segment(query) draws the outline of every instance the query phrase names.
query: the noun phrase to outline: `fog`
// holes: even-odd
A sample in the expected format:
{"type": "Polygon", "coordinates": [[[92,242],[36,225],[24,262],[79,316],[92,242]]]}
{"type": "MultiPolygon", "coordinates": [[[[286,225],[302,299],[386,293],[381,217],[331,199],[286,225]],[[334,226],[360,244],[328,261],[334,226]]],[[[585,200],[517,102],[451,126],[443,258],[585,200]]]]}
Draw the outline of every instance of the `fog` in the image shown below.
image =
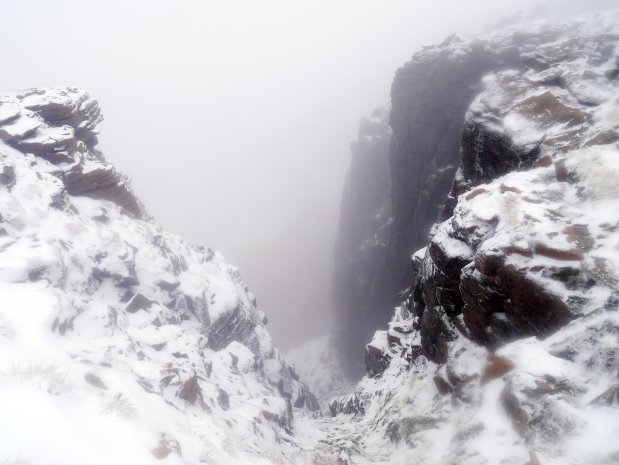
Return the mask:
{"type": "Polygon", "coordinates": [[[563,16],[596,8],[611,8],[615,1],[484,1],[348,0],[322,1],[297,0],[170,1],[0,0],[1,90],[15,90],[36,86],[75,84],[86,89],[100,101],[105,118],[99,144],[108,159],[132,178],[134,189],[161,225],[193,242],[216,248],[238,267],[270,320],[269,330],[283,350],[326,331],[330,323],[332,255],[338,220],[340,195],[350,158],[349,144],[355,137],[359,119],[387,101],[393,74],[422,44],[440,41],[450,33],[468,34],[484,31],[511,18],[526,20],[540,13],[563,16]]]}

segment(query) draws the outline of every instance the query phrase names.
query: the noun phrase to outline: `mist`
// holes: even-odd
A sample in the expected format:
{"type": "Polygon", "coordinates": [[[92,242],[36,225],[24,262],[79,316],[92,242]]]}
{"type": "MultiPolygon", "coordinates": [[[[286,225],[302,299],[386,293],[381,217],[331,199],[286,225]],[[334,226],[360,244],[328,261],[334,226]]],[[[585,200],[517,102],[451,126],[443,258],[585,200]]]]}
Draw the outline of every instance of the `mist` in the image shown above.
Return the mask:
{"type": "Polygon", "coordinates": [[[484,32],[496,25],[540,16],[563,16],[615,5],[615,1],[467,1],[341,0],[336,2],[268,0],[200,1],[195,0],[163,1],[3,0],[0,24],[3,65],[0,89],[17,90],[30,87],[73,84],[86,89],[100,102],[105,117],[99,144],[107,159],[131,177],[135,191],[161,225],[192,242],[218,249],[239,269],[270,321],[269,329],[279,347],[285,350],[302,342],[299,331],[306,340],[328,331],[331,319],[332,252],[337,230],[341,189],[350,160],[349,143],[355,139],[359,119],[387,102],[394,71],[424,44],[442,41],[449,33],[470,34],[484,32]]]}

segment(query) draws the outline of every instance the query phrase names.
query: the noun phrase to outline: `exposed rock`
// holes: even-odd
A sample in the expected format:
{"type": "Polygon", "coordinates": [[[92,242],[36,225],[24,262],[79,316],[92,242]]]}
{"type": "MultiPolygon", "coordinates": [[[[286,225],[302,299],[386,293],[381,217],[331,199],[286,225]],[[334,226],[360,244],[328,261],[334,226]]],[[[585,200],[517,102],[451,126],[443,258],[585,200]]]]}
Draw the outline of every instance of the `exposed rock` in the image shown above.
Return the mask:
{"type": "Polygon", "coordinates": [[[354,415],[359,414],[363,415],[365,412],[364,403],[362,399],[357,395],[354,391],[353,393],[334,400],[329,404],[329,408],[332,416],[334,417],[339,414],[352,414],[354,415]]]}
{"type": "Polygon", "coordinates": [[[2,172],[0,172],[0,184],[4,186],[10,190],[15,183],[16,179],[14,167],[10,166],[2,166],[2,172]]]}
{"type": "Polygon", "coordinates": [[[91,385],[102,390],[107,390],[108,388],[105,384],[101,379],[100,377],[92,373],[87,373],[84,375],[84,379],[91,385]]]}
{"type": "Polygon", "coordinates": [[[515,368],[515,365],[509,360],[505,358],[496,355],[490,354],[487,358],[487,363],[481,379],[482,385],[492,380],[500,377],[507,373],[515,368]]]}
{"type": "Polygon", "coordinates": [[[335,354],[346,375],[354,377],[362,372],[361,364],[364,347],[362,341],[366,341],[377,327],[384,325],[388,321],[383,311],[385,302],[391,302],[392,298],[387,275],[391,273],[385,260],[387,241],[389,236],[391,211],[389,168],[388,162],[391,130],[388,124],[390,108],[376,109],[371,117],[361,120],[357,140],[351,144],[352,157],[342,196],[339,230],[335,251],[334,302],[337,309],[331,342],[335,349],[335,354]]]}
{"type": "Polygon", "coordinates": [[[16,374],[0,373],[0,378],[28,387],[28,393],[12,389],[0,391],[0,402],[15,404],[2,412],[6,424],[17,424],[36,409],[36,420],[15,437],[31,446],[24,454],[36,451],[32,464],[41,457],[60,463],[91,459],[73,455],[75,438],[94,444],[123,444],[120,448],[97,446],[95,462],[121,463],[131,456],[146,464],[180,459],[191,464],[207,461],[244,463],[259,450],[278,450],[287,462],[299,449],[293,438],[293,414],[320,415],[316,400],[275,348],[265,327],[266,315],[256,308],[255,299],[244,284],[238,270],[227,263],[217,251],[189,244],[160,228],[131,193],[125,177],[110,166],[96,149],[96,127],[101,118],[97,103],[83,91],[72,88],[52,88],[0,95],[0,240],[0,334],[3,362],[16,374]],[[226,442],[215,441],[204,451],[209,437],[239,438],[231,449],[226,442]],[[59,433],[46,427],[57,423],[62,418],[59,433]],[[91,412],[88,427],[84,428],[84,412],[91,412]],[[267,422],[262,412],[278,422],[267,422]]]}
{"type": "Polygon", "coordinates": [[[134,313],[140,310],[148,310],[151,306],[153,302],[147,299],[144,295],[137,293],[131,299],[125,310],[130,313],[134,313]]]}
{"type": "MultiPolygon", "coordinates": [[[[427,134],[416,133],[426,124],[431,135],[445,102],[437,95],[432,108],[417,116],[416,104],[400,94],[392,109],[393,146],[391,154],[393,214],[392,233],[399,237],[401,268],[400,277],[416,275],[411,288],[403,294],[387,331],[377,331],[367,348],[368,374],[355,386],[355,397],[339,397],[330,410],[336,415],[345,410],[357,414],[355,425],[362,450],[372,454],[362,439],[380,429],[382,436],[373,435],[372,447],[399,442],[407,453],[389,463],[565,463],[589,460],[598,463],[616,463],[619,451],[614,439],[619,423],[612,411],[619,402],[616,383],[619,366],[619,257],[618,251],[619,147],[616,137],[618,92],[613,72],[619,61],[618,13],[610,13],[514,33],[505,30],[489,41],[497,48],[506,39],[521,61],[508,70],[492,69],[479,83],[481,91],[464,114],[459,166],[441,220],[432,227],[405,229],[419,219],[418,212],[439,202],[404,195],[439,165],[430,163],[437,150],[427,148],[427,134]],[[430,234],[417,245],[426,247],[412,254],[407,245],[420,233],[430,234]],[[394,327],[411,328],[410,334],[390,334],[394,327]],[[431,158],[406,157],[405,153],[431,153],[431,158]],[[398,146],[411,143],[398,157],[398,146]]],[[[451,38],[442,46],[425,49],[430,55],[440,50],[464,67],[475,44],[451,38]]],[[[406,72],[420,74],[421,52],[406,72]]],[[[433,74],[438,90],[448,78],[433,74]]],[[[453,96],[456,90],[441,93],[453,96]]]]}
{"type": "MultiPolygon", "coordinates": [[[[549,69],[552,52],[541,53],[537,48],[540,43],[551,41],[560,35],[560,29],[549,28],[524,34],[512,30],[467,42],[455,36],[436,46],[426,47],[414,55],[411,61],[397,71],[391,90],[391,110],[387,127],[384,112],[362,122],[358,141],[353,146],[353,156],[344,191],[336,252],[335,301],[337,319],[333,339],[344,365],[352,375],[360,374],[358,362],[365,341],[390,318],[391,309],[404,299],[414,277],[414,270],[410,258],[413,252],[426,244],[431,227],[443,215],[449,217],[458,196],[473,185],[488,181],[513,169],[533,165],[538,155],[538,144],[524,147],[516,144],[510,137],[471,119],[467,119],[464,138],[462,130],[469,105],[482,88],[481,78],[489,72],[506,69],[518,69],[524,72],[529,64],[538,63],[540,74],[526,74],[532,86],[552,85],[563,78],[563,70],[549,69]],[[461,165],[463,173],[456,174],[461,148],[464,154],[461,165]]],[[[524,114],[535,114],[543,124],[543,106],[552,100],[554,114],[574,126],[587,118],[586,111],[561,102],[552,93],[541,97],[525,96],[530,100],[521,102],[519,110],[524,114]]],[[[445,287],[444,299],[454,299],[457,293],[445,287]]]]}
{"type": "Polygon", "coordinates": [[[201,400],[201,389],[198,382],[198,378],[195,372],[193,376],[192,376],[184,382],[181,388],[178,392],[178,397],[184,400],[193,406],[199,398],[201,400]]]}
{"type": "Polygon", "coordinates": [[[255,341],[252,341],[255,324],[250,318],[247,318],[243,309],[239,307],[235,308],[225,313],[212,323],[208,336],[208,346],[214,350],[220,350],[224,348],[233,341],[242,342],[252,349],[256,349],[255,341]]]}
{"type": "Polygon", "coordinates": [[[168,457],[173,451],[180,456],[182,456],[182,452],[180,443],[175,439],[167,435],[162,435],[159,442],[158,446],[151,451],[154,456],[158,459],[164,459],[168,457]]]}

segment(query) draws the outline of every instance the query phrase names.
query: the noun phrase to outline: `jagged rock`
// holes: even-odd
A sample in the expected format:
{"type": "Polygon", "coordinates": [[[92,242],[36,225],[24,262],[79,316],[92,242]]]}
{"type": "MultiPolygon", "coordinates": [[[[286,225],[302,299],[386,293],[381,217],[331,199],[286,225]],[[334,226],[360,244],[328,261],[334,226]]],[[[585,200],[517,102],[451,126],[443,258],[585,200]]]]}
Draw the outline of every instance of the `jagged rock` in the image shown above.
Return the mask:
{"type": "Polygon", "coordinates": [[[242,280],[239,271],[227,263],[217,251],[189,244],[160,228],[132,194],[124,176],[116,171],[95,148],[100,109],[86,92],[73,88],[52,88],[0,95],[0,240],[0,334],[3,362],[14,367],[16,381],[29,389],[13,399],[13,389],[0,391],[0,403],[12,402],[15,408],[3,410],[3,420],[15,425],[31,414],[38,418],[20,438],[40,456],[60,463],[75,461],[75,455],[66,456],[76,438],[92,444],[123,444],[118,448],[96,447],[97,461],[119,464],[132,456],[142,463],[157,463],[158,459],[174,460],[174,450],[189,464],[205,461],[205,437],[240,438],[234,449],[218,442],[209,447],[207,460],[242,463],[257,450],[279,450],[288,461],[299,448],[292,443],[293,413],[319,416],[315,399],[276,350],[264,325],[266,319],[242,280]],[[47,428],[63,417],[60,434],[47,428]],[[93,412],[85,429],[83,412],[93,412]],[[264,422],[263,411],[278,423],[264,422]],[[266,373],[273,364],[280,368],[266,373]],[[153,438],[135,441],[126,438],[153,438]]]}
{"type": "Polygon", "coordinates": [[[15,183],[16,178],[15,173],[14,167],[10,166],[3,166],[0,175],[0,184],[4,186],[10,190],[15,183]]]}
{"type": "Polygon", "coordinates": [[[151,306],[153,302],[145,297],[143,294],[137,293],[132,297],[127,306],[125,310],[130,313],[134,313],[140,310],[148,310],[151,306]]]}
{"type": "Polygon", "coordinates": [[[126,179],[120,175],[109,165],[92,169],[88,169],[82,164],[78,164],[77,166],[64,173],[63,178],[67,192],[72,195],[77,195],[86,196],[97,199],[108,200],[115,203],[134,216],[140,216],[143,212],[141,205],[126,183],[126,179]]]}
{"type": "MultiPolygon", "coordinates": [[[[541,63],[540,72],[550,67],[550,52],[540,53],[537,46],[560,36],[560,29],[549,28],[524,34],[511,30],[502,35],[494,35],[470,41],[454,37],[436,46],[426,47],[414,55],[411,61],[397,71],[391,90],[391,108],[388,127],[383,119],[370,124],[362,124],[358,141],[353,147],[353,156],[344,191],[336,252],[335,301],[337,319],[333,339],[344,365],[353,374],[359,374],[358,355],[375,330],[388,321],[392,308],[405,299],[415,274],[410,258],[413,252],[426,244],[431,227],[438,219],[449,217],[460,194],[469,189],[471,183],[480,183],[509,172],[512,168],[530,166],[538,156],[537,145],[519,147],[509,138],[471,120],[467,121],[464,139],[462,133],[467,108],[483,87],[481,78],[489,72],[510,69],[525,71],[533,63],[541,63]],[[460,160],[460,148],[469,155],[462,157],[462,169],[468,172],[460,182],[452,183],[460,160]],[[478,157],[484,170],[471,177],[478,157]],[[483,153],[476,151],[481,145],[486,149],[483,153]],[[387,151],[384,142],[391,143],[387,151]]],[[[553,110],[575,124],[587,116],[583,110],[556,101],[553,110]]],[[[533,86],[549,85],[563,78],[563,71],[552,69],[537,76],[527,75],[533,86]]],[[[521,102],[523,113],[541,111],[550,95],[539,100],[532,96],[530,102],[521,102]]],[[[441,296],[446,300],[457,300],[456,294],[451,289],[441,296]]]]}
{"type": "Polygon", "coordinates": [[[363,415],[365,412],[364,401],[358,396],[356,392],[352,393],[337,399],[333,400],[329,405],[332,418],[340,414],[346,414],[363,415]]]}
{"type": "Polygon", "coordinates": [[[194,405],[198,399],[201,395],[201,390],[198,381],[198,377],[194,372],[194,375],[185,381],[182,386],[178,393],[178,397],[188,402],[189,404],[194,405]]]}
{"type": "Polygon", "coordinates": [[[381,347],[377,347],[371,343],[366,345],[365,360],[366,371],[369,376],[373,377],[381,374],[389,365],[391,358],[383,345],[381,343],[381,347]]]}
{"type": "Polygon", "coordinates": [[[208,336],[208,344],[211,349],[216,350],[220,350],[224,348],[234,341],[250,344],[251,348],[255,348],[251,340],[255,324],[252,320],[247,318],[240,306],[233,309],[225,313],[212,323],[210,329],[208,336]]]}
{"type": "Polygon", "coordinates": [[[348,376],[355,376],[361,372],[362,341],[367,340],[376,328],[385,324],[387,319],[383,311],[385,302],[391,300],[387,276],[390,271],[384,259],[390,227],[391,206],[388,158],[391,139],[391,130],[388,124],[390,108],[386,107],[374,111],[371,117],[362,119],[358,133],[358,139],[351,144],[352,157],[342,197],[339,229],[335,251],[334,300],[337,310],[331,342],[335,349],[334,355],[348,376]]]}
{"type": "MultiPolygon", "coordinates": [[[[372,444],[382,441],[383,448],[403,438],[407,452],[392,463],[538,463],[588,460],[601,463],[616,463],[619,453],[614,437],[619,424],[611,413],[616,406],[619,339],[619,256],[617,252],[619,177],[616,104],[619,98],[615,80],[604,73],[617,67],[618,13],[612,13],[516,33],[504,31],[485,42],[499,49],[502,43],[519,59],[509,70],[493,69],[478,83],[481,93],[462,109],[461,161],[439,223],[414,231],[430,235],[417,245],[426,247],[411,255],[412,231],[406,226],[420,219],[419,212],[446,198],[406,197],[402,191],[415,189],[440,163],[430,163],[439,150],[427,145],[444,101],[438,95],[425,114],[415,114],[417,102],[405,99],[416,83],[421,101],[434,92],[452,96],[458,91],[441,87],[450,79],[434,73],[435,88],[428,92],[411,77],[411,89],[401,87],[406,77],[433,73],[433,68],[421,69],[423,58],[444,51],[443,66],[452,59],[466,68],[474,44],[452,38],[440,47],[427,47],[395,81],[393,90],[402,91],[392,108],[393,143],[391,157],[394,219],[390,226],[400,246],[402,277],[416,275],[412,287],[403,293],[388,331],[378,331],[369,346],[369,372],[355,388],[356,398],[364,402],[365,416],[354,420],[359,439],[380,429],[372,444]],[[413,328],[406,336],[389,333],[396,326],[413,328]],[[427,123],[427,134],[419,134],[427,123]],[[424,153],[430,158],[412,156],[424,153]]],[[[338,413],[349,400],[351,413],[355,411],[354,398],[338,398],[331,411],[338,413]]]]}

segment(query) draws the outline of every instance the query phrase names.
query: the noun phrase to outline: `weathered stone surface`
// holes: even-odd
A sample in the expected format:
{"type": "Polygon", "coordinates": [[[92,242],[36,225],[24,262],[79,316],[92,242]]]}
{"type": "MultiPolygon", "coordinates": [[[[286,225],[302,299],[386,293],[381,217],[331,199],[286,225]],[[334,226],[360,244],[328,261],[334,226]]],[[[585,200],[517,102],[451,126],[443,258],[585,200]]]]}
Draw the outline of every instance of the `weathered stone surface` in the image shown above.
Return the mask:
{"type": "Polygon", "coordinates": [[[120,175],[110,166],[88,170],[83,164],[79,164],[63,174],[63,179],[68,193],[72,195],[86,196],[97,199],[108,200],[117,204],[134,216],[140,216],[143,212],[142,206],[126,183],[126,179],[120,175]]]}
{"type": "Polygon", "coordinates": [[[180,443],[175,439],[167,435],[162,435],[159,441],[158,446],[151,451],[154,456],[158,459],[162,460],[167,458],[173,451],[180,456],[182,456],[182,452],[180,443]]]}
{"type": "Polygon", "coordinates": [[[212,323],[208,335],[208,347],[214,350],[220,350],[224,348],[234,341],[240,342],[247,345],[251,350],[255,349],[255,341],[252,341],[255,323],[244,315],[243,311],[239,306],[234,309],[227,312],[212,323]]]}
{"type": "Polygon", "coordinates": [[[194,405],[201,395],[201,389],[198,382],[198,378],[195,373],[193,376],[186,380],[183,384],[181,388],[178,392],[178,397],[184,400],[190,404],[194,405]]]}
{"type": "Polygon", "coordinates": [[[138,293],[132,297],[127,306],[125,310],[130,313],[134,313],[140,310],[148,310],[152,306],[152,302],[143,295],[138,293]]]}
{"type": "Polygon", "coordinates": [[[363,415],[365,412],[364,402],[355,392],[334,400],[329,404],[330,413],[334,417],[339,414],[359,414],[363,415]]]}
{"type": "MultiPolygon", "coordinates": [[[[412,60],[397,71],[392,87],[389,121],[392,136],[379,138],[370,131],[371,138],[364,138],[367,127],[361,126],[359,142],[353,146],[353,157],[343,197],[336,261],[335,287],[336,326],[333,342],[351,375],[359,375],[359,355],[376,328],[387,324],[392,308],[405,298],[413,280],[414,272],[410,257],[413,252],[426,244],[432,224],[453,210],[457,197],[471,186],[492,179],[513,169],[531,165],[537,157],[537,147],[517,147],[509,137],[492,131],[478,123],[467,124],[468,135],[462,136],[465,114],[472,100],[482,88],[481,77],[491,71],[506,69],[526,69],[520,54],[533,52],[541,41],[552,40],[558,31],[548,30],[534,34],[516,34],[504,38],[466,42],[454,36],[437,46],[424,48],[413,56],[412,60]],[[465,175],[460,177],[462,184],[453,181],[460,158],[461,140],[465,175]],[[475,164],[484,167],[483,171],[475,172],[475,164]],[[391,145],[387,151],[385,141],[391,145]]],[[[549,85],[561,78],[562,73],[550,71],[532,78],[533,85],[549,85]]],[[[583,116],[576,109],[564,108],[561,102],[555,102],[555,112],[575,123],[583,116]]],[[[445,287],[440,299],[445,302],[458,300],[451,288],[445,287]]],[[[522,105],[522,111],[537,111],[543,103],[532,100],[522,105]]],[[[551,58],[540,55],[545,70],[551,58]]]]}

